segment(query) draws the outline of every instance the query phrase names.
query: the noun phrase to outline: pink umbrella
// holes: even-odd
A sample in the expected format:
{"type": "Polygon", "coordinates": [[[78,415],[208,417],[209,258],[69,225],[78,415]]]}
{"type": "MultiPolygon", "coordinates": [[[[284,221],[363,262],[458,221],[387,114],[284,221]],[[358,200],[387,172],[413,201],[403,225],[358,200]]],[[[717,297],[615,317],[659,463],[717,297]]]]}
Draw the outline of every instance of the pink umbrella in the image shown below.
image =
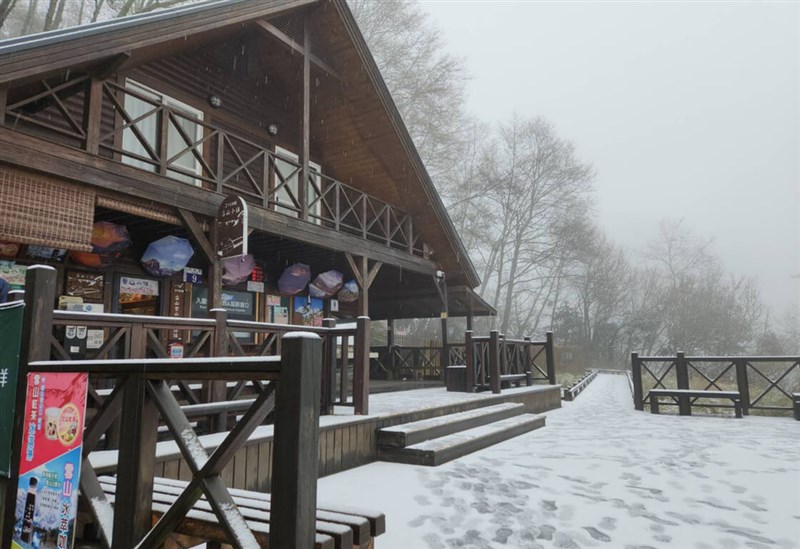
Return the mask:
{"type": "Polygon", "coordinates": [[[223,269],[222,282],[227,285],[236,285],[248,279],[255,267],[255,262],[251,253],[246,255],[236,256],[223,259],[222,264],[223,269]]]}

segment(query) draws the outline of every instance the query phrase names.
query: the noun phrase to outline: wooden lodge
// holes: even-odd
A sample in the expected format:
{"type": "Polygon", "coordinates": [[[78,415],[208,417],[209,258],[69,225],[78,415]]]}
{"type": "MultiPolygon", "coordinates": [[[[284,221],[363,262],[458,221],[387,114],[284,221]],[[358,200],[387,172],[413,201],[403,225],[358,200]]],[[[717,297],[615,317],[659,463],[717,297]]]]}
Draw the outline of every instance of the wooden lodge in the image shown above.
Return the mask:
{"type": "MultiPolygon", "coordinates": [[[[0,222],[0,252],[7,278],[21,279],[25,264],[48,263],[58,269],[56,296],[78,297],[94,311],[180,317],[208,317],[207,310],[223,305],[236,320],[296,324],[319,322],[321,317],[345,320],[363,316],[380,319],[441,317],[443,348],[447,349],[447,317],[492,314],[492,309],[473,292],[479,279],[421,161],[345,1],[271,0],[219,1],[4,41],[0,47],[0,199],[4,213],[0,222]],[[214,247],[213,221],[222,200],[233,194],[249,203],[249,249],[266,284],[223,286],[214,247]],[[359,283],[358,303],[322,301],[311,320],[301,315],[309,295],[279,296],[275,284],[283,269],[297,262],[309,265],[313,275],[334,268],[359,283]],[[138,261],[148,244],[168,234],[191,240],[194,251],[189,267],[202,271],[192,284],[179,275],[157,279],[144,272],[138,261]],[[111,265],[91,268],[74,260],[78,252],[91,252],[92,224],[101,220],[126,226],[133,245],[111,265]],[[146,288],[144,294],[132,294],[123,279],[146,288]]],[[[367,412],[368,376],[357,375],[356,407],[367,412]]],[[[245,336],[237,342],[252,348],[262,341],[245,336]]],[[[103,343],[96,338],[89,341],[89,353],[103,343]]]]}
{"type": "MultiPolygon", "coordinates": [[[[544,341],[472,334],[472,317],[495,313],[474,291],[480,280],[400,116],[345,0],[213,0],[203,3],[0,42],[0,277],[26,292],[17,395],[26,393],[25,372],[84,372],[89,380],[81,478],[81,524],[99,527],[100,547],[160,546],[175,535],[195,534],[196,540],[246,547],[276,543],[275,547],[370,547],[386,526],[382,514],[315,506],[316,477],[380,459],[432,464],[544,425],[542,412],[561,405],[554,372],[552,334],[544,341]],[[370,360],[374,368],[437,378],[451,397],[424,410],[385,405],[377,414],[370,409],[370,360]],[[256,261],[251,274],[226,284],[216,219],[222,202],[232,196],[244,200],[248,213],[247,251],[256,261]],[[294,264],[308,265],[312,277],[334,269],[357,284],[357,300],[280,291],[278,279],[294,264]],[[407,457],[413,436],[445,436],[444,415],[463,430],[498,420],[505,426],[443,455],[432,449],[407,457]],[[169,236],[189,241],[194,252],[185,268],[168,276],[153,276],[140,262],[150,243],[169,236]],[[441,318],[437,349],[399,348],[390,338],[394,319],[441,318]],[[100,253],[93,234],[102,222],[126,227],[130,242],[126,248],[100,253]],[[390,336],[386,350],[370,350],[370,321],[387,320],[390,336]],[[465,342],[448,342],[448,319],[467,317],[465,342]],[[403,438],[387,430],[430,420],[403,438]],[[342,406],[352,418],[328,417],[342,406]],[[177,444],[164,451],[169,432],[177,444]]],[[[14,528],[13,491],[5,490],[4,533],[14,528]]],[[[12,458],[19,458],[22,422],[16,418],[12,458]]]]}

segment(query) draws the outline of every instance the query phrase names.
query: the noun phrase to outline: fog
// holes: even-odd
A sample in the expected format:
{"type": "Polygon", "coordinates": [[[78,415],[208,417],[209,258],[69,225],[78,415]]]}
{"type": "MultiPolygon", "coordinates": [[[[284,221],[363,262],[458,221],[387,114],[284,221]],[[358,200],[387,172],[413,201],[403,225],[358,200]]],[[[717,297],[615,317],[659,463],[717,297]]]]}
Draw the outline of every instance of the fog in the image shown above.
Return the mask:
{"type": "Polygon", "coordinates": [[[445,38],[449,52],[463,58],[472,76],[468,89],[468,111],[487,122],[505,121],[515,112],[524,116],[542,115],[553,122],[562,136],[574,141],[581,157],[594,163],[597,173],[595,184],[598,221],[610,237],[634,251],[656,236],[660,221],[681,219],[697,236],[713,240],[712,248],[732,273],[757,277],[765,303],[778,315],[792,302],[800,303],[800,3],[568,3],[425,1],[422,5],[445,38]]]}

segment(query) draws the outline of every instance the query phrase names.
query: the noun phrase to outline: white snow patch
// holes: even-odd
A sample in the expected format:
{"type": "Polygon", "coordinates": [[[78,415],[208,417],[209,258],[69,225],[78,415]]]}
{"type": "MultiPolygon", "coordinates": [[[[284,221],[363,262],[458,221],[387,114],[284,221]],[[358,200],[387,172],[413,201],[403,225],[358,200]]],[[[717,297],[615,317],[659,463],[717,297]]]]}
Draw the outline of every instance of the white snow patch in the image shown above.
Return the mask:
{"type": "Polygon", "coordinates": [[[799,548],[800,492],[792,487],[800,486],[800,451],[798,423],[789,418],[654,415],[634,410],[626,376],[601,375],[575,400],[547,413],[547,426],[434,468],[377,462],[318,480],[319,499],[372,508],[387,514],[387,532],[377,540],[381,549],[433,548],[439,547],[524,548],[653,547],[667,549],[726,547],[778,547],[782,549],[799,548]]]}
{"type": "Polygon", "coordinates": [[[290,339],[322,339],[319,335],[315,333],[306,331],[294,331],[285,333],[282,337],[283,340],[290,339]]]}

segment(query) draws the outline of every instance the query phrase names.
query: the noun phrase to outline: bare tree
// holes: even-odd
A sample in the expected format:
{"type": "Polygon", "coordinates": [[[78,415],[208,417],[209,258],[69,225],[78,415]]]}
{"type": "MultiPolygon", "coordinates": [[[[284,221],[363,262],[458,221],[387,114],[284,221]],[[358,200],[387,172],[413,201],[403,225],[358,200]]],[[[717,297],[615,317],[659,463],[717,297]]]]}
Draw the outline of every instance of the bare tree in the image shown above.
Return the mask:
{"type": "Polygon", "coordinates": [[[435,183],[440,184],[442,180],[463,161],[459,139],[466,122],[463,112],[465,83],[467,79],[467,73],[462,60],[445,53],[444,42],[438,29],[429,22],[428,16],[418,3],[395,0],[349,0],[349,4],[376,62],[420,154],[435,183]]]}
{"type": "MultiPolygon", "coordinates": [[[[542,118],[523,120],[516,117],[507,124],[501,126],[496,144],[486,152],[481,176],[492,185],[488,196],[495,206],[493,211],[486,214],[496,216],[496,227],[484,267],[483,291],[493,288],[494,297],[493,301],[500,311],[500,330],[505,333],[511,328],[515,310],[519,313],[536,304],[515,302],[524,296],[541,296],[544,284],[554,282],[547,268],[557,259],[559,250],[555,230],[559,221],[577,211],[586,211],[583,206],[593,175],[593,167],[578,160],[572,144],[557,137],[553,126],[542,118]]],[[[527,331],[525,326],[514,326],[514,332],[527,331]]]]}

